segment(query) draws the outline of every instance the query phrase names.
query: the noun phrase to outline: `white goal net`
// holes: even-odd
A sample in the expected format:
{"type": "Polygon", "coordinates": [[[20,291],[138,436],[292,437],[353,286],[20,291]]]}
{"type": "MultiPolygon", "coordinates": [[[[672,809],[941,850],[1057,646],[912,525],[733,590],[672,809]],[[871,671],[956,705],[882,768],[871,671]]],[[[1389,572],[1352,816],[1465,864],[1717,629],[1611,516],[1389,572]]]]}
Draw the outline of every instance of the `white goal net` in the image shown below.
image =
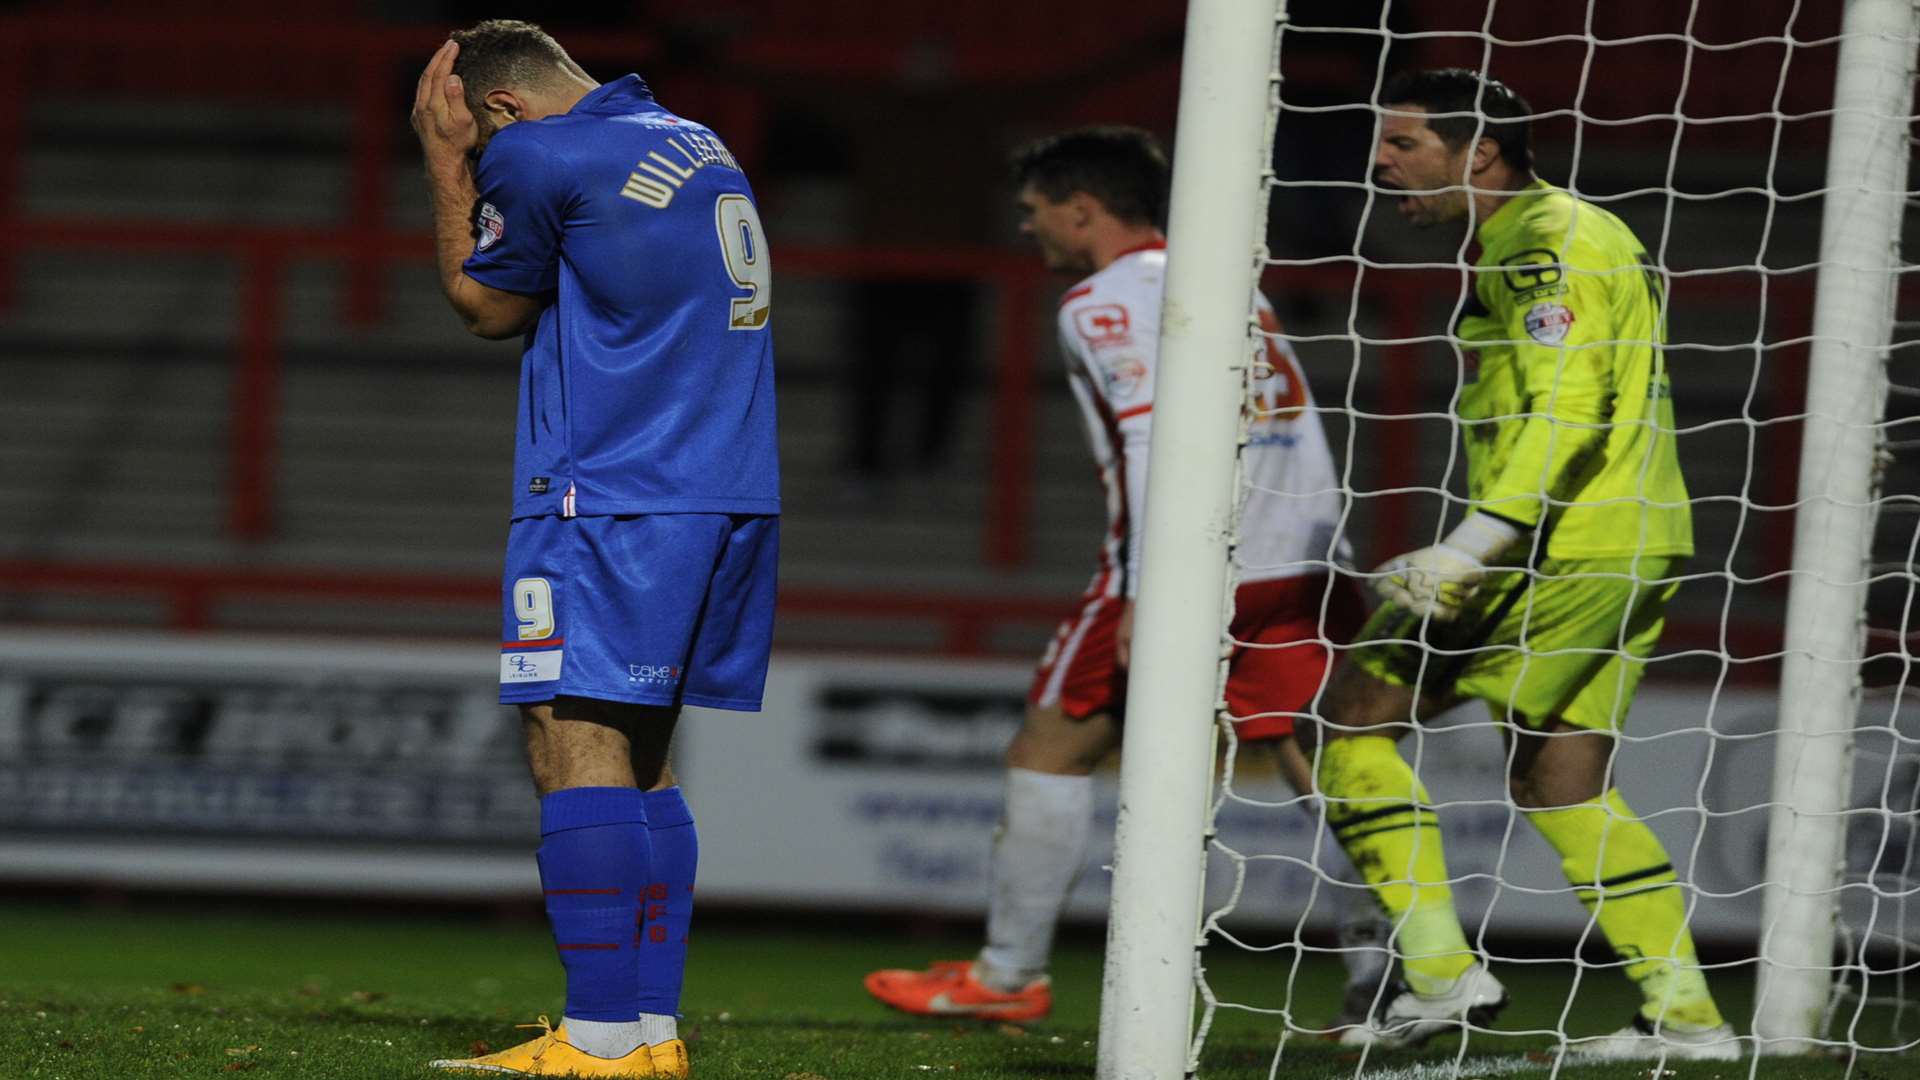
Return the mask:
{"type": "MultiPolygon", "coordinates": [[[[1671,378],[1673,438],[1687,487],[1694,540],[1619,736],[1608,779],[1666,850],[1708,985],[1739,1040],[1740,1064],[1713,1075],[1800,1076],[1786,1054],[1823,1053],[1868,1070],[1874,1057],[1920,1052],[1920,779],[1920,707],[1912,692],[1920,513],[1920,293],[1903,285],[1917,20],[1910,0],[1694,0],[1665,4],[1392,1],[1279,5],[1266,116],[1274,141],[1258,276],[1283,328],[1249,334],[1286,340],[1298,354],[1339,460],[1352,565],[1327,564],[1372,592],[1382,561],[1444,540],[1470,508],[1466,439],[1492,439],[1496,424],[1461,414],[1478,372],[1460,326],[1482,312],[1475,285],[1482,240],[1465,221],[1416,229],[1373,175],[1386,84],[1401,71],[1459,67],[1489,74],[1525,97],[1536,175],[1619,218],[1640,242],[1665,321],[1665,346],[1649,341],[1671,378]]],[[[1410,725],[1398,744],[1445,843],[1445,876],[1468,943],[1513,997],[1501,1018],[1409,1050],[1337,1045],[1343,989],[1340,894],[1361,891],[1335,838],[1341,811],[1278,786],[1270,759],[1235,739],[1222,711],[1187,1070],[1198,1075],[1344,1076],[1661,1075],[1586,1071],[1572,1053],[1618,1029],[1642,1003],[1634,960],[1611,949],[1595,908],[1508,791],[1516,717],[1473,701],[1410,725]],[[1263,953],[1268,977],[1254,984],[1216,984],[1207,962],[1222,949],[1263,953]]],[[[1425,654],[1421,679],[1454,679],[1482,648],[1517,653],[1524,680],[1534,643],[1477,646],[1421,631],[1401,635],[1425,654]]],[[[1171,275],[1180,273],[1180,177],[1204,167],[1205,148],[1178,143],[1171,275]]],[[[1129,962],[1129,930],[1117,923],[1110,943],[1108,987],[1129,962]]],[[[1103,1029],[1102,1077],[1162,1075],[1114,1060],[1103,1029]]],[[[1160,569],[1150,532],[1146,588],[1160,569]]],[[[1404,926],[1383,945],[1398,956],[1404,926]]],[[[1573,269],[1552,251],[1548,271],[1573,269]]]]}

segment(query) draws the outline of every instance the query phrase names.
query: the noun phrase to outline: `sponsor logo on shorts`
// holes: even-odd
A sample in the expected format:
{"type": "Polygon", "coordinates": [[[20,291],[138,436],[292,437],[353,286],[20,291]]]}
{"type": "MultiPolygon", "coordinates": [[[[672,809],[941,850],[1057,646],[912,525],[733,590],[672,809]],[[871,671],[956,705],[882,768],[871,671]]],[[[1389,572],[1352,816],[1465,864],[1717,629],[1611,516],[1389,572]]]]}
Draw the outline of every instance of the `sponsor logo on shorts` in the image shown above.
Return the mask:
{"type": "Polygon", "coordinates": [[[478,211],[477,220],[478,227],[477,250],[484,251],[504,237],[505,223],[503,214],[490,203],[482,203],[478,211]]]}
{"type": "Polygon", "coordinates": [[[1537,342],[1547,345],[1559,345],[1565,340],[1575,321],[1575,315],[1568,307],[1557,303],[1543,302],[1534,305],[1526,314],[1525,325],[1529,336],[1537,342]]]}
{"type": "Polygon", "coordinates": [[[683,669],[675,665],[629,664],[629,682],[637,685],[658,686],[670,686],[678,683],[683,673],[683,669]]]}
{"type": "Polygon", "coordinates": [[[558,680],[561,676],[563,649],[534,651],[514,651],[504,652],[501,657],[500,680],[501,684],[515,684],[558,680]]]}
{"type": "Polygon", "coordinates": [[[550,489],[550,477],[537,476],[530,479],[527,490],[529,494],[546,494],[550,489]]]}

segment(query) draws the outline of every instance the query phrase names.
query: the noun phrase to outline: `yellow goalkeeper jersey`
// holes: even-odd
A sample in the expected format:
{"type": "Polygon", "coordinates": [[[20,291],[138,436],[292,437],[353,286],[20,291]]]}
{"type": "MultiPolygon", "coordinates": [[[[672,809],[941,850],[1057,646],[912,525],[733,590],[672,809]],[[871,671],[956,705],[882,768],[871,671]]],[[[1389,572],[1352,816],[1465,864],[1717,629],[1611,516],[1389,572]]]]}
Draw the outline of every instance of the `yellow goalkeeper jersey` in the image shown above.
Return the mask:
{"type": "Polygon", "coordinates": [[[1467,371],[1458,406],[1467,451],[1469,493],[1475,507],[1538,528],[1544,519],[1549,530],[1547,554],[1557,558],[1692,554],[1689,500],[1677,455],[1670,381],[1664,364],[1665,302],[1662,278],[1631,231],[1615,214],[1538,180],[1501,206],[1476,231],[1482,253],[1474,268],[1475,287],[1456,329],[1467,371]]]}

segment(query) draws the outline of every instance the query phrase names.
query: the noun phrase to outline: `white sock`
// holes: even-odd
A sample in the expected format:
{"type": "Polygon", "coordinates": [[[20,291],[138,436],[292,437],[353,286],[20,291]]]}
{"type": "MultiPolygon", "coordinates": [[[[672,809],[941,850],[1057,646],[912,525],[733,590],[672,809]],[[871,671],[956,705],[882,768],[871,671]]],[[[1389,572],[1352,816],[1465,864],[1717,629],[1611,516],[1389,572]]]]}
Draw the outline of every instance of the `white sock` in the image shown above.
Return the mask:
{"type": "Polygon", "coordinates": [[[672,1015],[642,1013],[639,1017],[642,1041],[651,1046],[677,1038],[677,1018],[672,1015]]]}
{"type": "Polygon", "coordinates": [[[567,1042],[583,1052],[596,1057],[614,1059],[625,1057],[642,1045],[641,1024],[638,1020],[623,1022],[603,1022],[563,1018],[562,1026],[566,1028],[567,1042]]]}
{"type": "Polygon", "coordinates": [[[1058,916],[1086,858],[1092,830],[1093,785],[1091,776],[1063,776],[1012,767],[1008,770],[1004,817],[995,836],[990,872],[990,899],[986,946],[980,953],[975,975],[994,989],[1011,993],[1045,974],[1058,916]]]}

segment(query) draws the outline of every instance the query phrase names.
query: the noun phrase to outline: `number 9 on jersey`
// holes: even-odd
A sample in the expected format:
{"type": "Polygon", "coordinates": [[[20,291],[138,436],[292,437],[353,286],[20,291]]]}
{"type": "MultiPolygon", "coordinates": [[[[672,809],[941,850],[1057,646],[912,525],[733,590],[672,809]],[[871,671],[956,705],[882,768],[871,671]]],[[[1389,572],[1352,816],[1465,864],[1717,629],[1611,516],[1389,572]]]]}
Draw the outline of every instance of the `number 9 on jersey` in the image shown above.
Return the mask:
{"type": "Polygon", "coordinates": [[[726,269],[734,284],[748,292],[746,297],[733,299],[730,306],[729,330],[756,330],[766,326],[770,315],[771,272],[762,225],[752,201],[742,194],[729,193],[720,195],[715,204],[716,226],[721,251],[726,269]]]}

